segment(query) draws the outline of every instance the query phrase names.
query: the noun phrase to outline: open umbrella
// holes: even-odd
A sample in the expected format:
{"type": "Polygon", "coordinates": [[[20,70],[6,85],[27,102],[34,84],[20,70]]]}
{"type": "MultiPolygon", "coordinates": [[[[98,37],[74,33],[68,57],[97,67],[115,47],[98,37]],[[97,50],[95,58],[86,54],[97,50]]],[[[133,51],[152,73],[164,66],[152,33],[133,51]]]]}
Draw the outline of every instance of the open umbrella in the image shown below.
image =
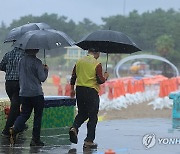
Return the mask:
{"type": "Polygon", "coordinates": [[[36,30],[47,29],[51,29],[51,28],[48,24],[44,23],[30,23],[23,25],[12,29],[8,34],[5,39],[4,43],[8,42],[12,42],[17,40],[19,38],[25,33],[29,31],[36,30]]]}
{"type": "Polygon", "coordinates": [[[99,30],[94,32],[93,32],[81,39],[79,42],[75,43],[78,46],[85,50],[87,50],[91,48],[93,48],[98,51],[102,52],[107,53],[106,70],[107,70],[108,53],[131,53],[139,51],[142,51],[139,48],[128,36],[121,32],[109,30],[99,30]]]}
{"type": "Polygon", "coordinates": [[[23,50],[28,49],[44,49],[44,61],[46,65],[45,56],[45,49],[49,50],[51,49],[68,46],[72,46],[74,43],[74,42],[68,35],[63,32],[51,29],[47,29],[49,30],[35,30],[27,32],[23,35],[15,42],[13,46],[16,47],[23,49],[23,50]]]}

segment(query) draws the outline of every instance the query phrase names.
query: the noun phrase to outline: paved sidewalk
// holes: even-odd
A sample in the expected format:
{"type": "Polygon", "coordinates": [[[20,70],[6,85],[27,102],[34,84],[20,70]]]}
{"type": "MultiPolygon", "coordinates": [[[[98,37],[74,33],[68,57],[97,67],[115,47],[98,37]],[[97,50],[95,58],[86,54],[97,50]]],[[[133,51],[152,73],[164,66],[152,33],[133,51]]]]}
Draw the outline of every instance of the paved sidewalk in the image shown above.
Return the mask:
{"type": "Polygon", "coordinates": [[[7,141],[6,141],[0,137],[1,143],[0,152],[1,154],[6,153],[16,153],[21,154],[32,153],[61,154],[71,153],[72,154],[103,154],[108,149],[112,149],[118,154],[178,154],[180,150],[180,131],[172,129],[171,119],[163,119],[157,118],[159,119],[139,119],[123,120],[119,120],[103,121],[98,123],[97,128],[97,134],[95,142],[99,143],[98,144],[98,149],[93,151],[83,151],[82,144],[83,146],[83,140],[86,135],[86,126],[85,124],[80,128],[78,137],[79,141],[77,145],[73,144],[69,142],[67,134],[61,135],[59,140],[55,139],[55,136],[49,136],[53,141],[46,146],[42,148],[29,148],[30,137],[26,137],[20,140],[24,143],[18,143],[16,147],[12,148],[7,146],[7,141]],[[144,140],[145,145],[143,145],[143,136],[144,140]],[[148,139],[144,137],[149,137],[149,141],[148,139]]]}

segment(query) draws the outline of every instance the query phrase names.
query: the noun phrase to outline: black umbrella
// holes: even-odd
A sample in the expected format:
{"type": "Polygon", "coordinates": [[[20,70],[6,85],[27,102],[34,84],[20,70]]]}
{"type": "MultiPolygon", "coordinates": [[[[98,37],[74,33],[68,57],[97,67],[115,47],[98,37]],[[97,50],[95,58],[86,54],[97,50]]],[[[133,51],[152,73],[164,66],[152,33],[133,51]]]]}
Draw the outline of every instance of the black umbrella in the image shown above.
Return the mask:
{"type": "Polygon", "coordinates": [[[17,40],[19,38],[25,33],[29,31],[35,30],[50,29],[52,28],[47,24],[45,23],[29,23],[24,25],[23,25],[12,29],[8,34],[6,37],[6,38],[4,42],[4,43],[8,42],[12,42],[17,40]]]}
{"type": "MultiPolygon", "coordinates": [[[[108,62],[108,53],[131,53],[139,51],[142,51],[137,46],[128,36],[121,32],[109,30],[99,30],[94,32],[93,32],[83,38],[83,39],[76,43],[75,44],[85,50],[87,50],[91,48],[93,48],[98,51],[102,52],[107,53],[107,60],[108,62]]],[[[107,62],[106,63],[106,71],[107,69],[107,62]]]]}
{"type": "Polygon", "coordinates": [[[23,35],[15,42],[13,46],[16,47],[23,49],[23,50],[28,49],[44,49],[44,61],[46,65],[45,56],[45,49],[49,50],[51,49],[68,46],[72,46],[74,43],[74,42],[68,35],[63,32],[51,29],[47,30],[35,30],[27,32],[23,35]]]}

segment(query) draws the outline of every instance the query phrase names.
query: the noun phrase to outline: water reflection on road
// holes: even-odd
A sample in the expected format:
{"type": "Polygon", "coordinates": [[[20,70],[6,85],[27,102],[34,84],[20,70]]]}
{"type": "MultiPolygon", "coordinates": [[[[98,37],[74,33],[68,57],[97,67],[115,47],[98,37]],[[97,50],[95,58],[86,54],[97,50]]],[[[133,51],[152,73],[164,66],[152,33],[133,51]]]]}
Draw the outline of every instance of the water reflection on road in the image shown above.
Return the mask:
{"type": "Polygon", "coordinates": [[[162,119],[140,119],[120,120],[116,120],[99,122],[97,126],[96,137],[95,142],[99,143],[98,144],[98,149],[91,150],[87,149],[83,149],[83,145],[84,139],[86,135],[86,124],[82,125],[79,131],[78,140],[79,141],[77,145],[70,143],[69,138],[68,131],[61,133],[56,131],[50,130],[42,132],[42,140],[45,142],[46,146],[42,147],[31,147],[29,146],[31,138],[31,130],[27,131],[24,135],[20,135],[14,147],[10,147],[9,141],[7,138],[0,136],[0,154],[26,154],[30,153],[47,154],[103,154],[108,149],[112,149],[118,154],[131,154],[129,153],[137,154],[144,153],[142,154],[149,153],[164,153],[162,154],[179,153],[179,145],[160,145],[156,141],[156,145],[150,149],[145,148],[142,143],[142,139],[145,134],[151,133],[155,134],[157,139],[160,138],[174,138],[180,137],[180,131],[172,129],[172,123],[171,119],[162,119]]]}

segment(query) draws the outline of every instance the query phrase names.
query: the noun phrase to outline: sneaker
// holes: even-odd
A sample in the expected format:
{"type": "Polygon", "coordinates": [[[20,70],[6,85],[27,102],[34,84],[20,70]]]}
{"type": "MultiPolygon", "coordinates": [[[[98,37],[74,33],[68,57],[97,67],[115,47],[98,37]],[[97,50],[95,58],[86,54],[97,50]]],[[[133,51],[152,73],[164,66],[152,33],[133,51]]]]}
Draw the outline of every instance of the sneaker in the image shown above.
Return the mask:
{"type": "Polygon", "coordinates": [[[83,148],[96,149],[98,145],[96,145],[98,144],[90,141],[84,141],[84,143],[83,148]]]}
{"type": "Polygon", "coordinates": [[[79,143],[78,142],[77,134],[77,130],[73,127],[71,127],[69,131],[70,141],[75,144],[79,143]]]}
{"type": "Polygon", "coordinates": [[[14,127],[10,127],[9,131],[10,135],[10,145],[13,146],[15,144],[16,140],[17,133],[15,133],[14,127]]]}
{"type": "Polygon", "coordinates": [[[30,145],[31,146],[44,146],[44,143],[40,140],[36,140],[32,139],[30,145]]]}

